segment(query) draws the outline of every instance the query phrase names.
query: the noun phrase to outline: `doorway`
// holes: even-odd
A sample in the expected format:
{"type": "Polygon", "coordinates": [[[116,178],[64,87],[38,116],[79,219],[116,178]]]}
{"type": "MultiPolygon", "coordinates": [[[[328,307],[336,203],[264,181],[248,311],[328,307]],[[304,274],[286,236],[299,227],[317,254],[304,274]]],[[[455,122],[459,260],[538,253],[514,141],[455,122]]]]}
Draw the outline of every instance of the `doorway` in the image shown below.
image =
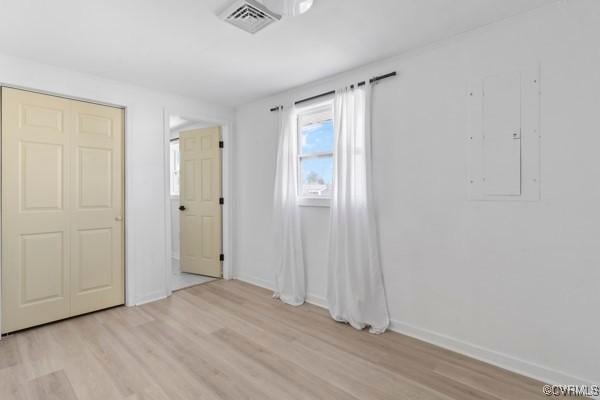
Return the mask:
{"type": "Polygon", "coordinates": [[[168,159],[170,232],[171,257],[170,262],[170,287],[172,291],[206,283],[223,276],[223,250],[222,207],[223,203],[222,176],[222,128],[219,124],[175,115],[171,115],[168,120],[169,126],[169,155],[168,159]]]}

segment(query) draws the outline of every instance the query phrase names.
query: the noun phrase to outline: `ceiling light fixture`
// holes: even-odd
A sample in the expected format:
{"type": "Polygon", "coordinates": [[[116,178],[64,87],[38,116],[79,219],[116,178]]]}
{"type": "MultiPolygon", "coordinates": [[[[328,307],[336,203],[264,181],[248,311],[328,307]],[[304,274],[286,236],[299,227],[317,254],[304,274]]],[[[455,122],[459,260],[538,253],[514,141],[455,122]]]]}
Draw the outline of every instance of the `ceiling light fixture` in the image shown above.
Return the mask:
{"type": "Polygon", "coordinates": [[[300,15],[310,10],[313,5],[314,0],[258,0],[262,3],[268,8],[274,12],[286,17],[291,17],[295,16],[300,15]]]}

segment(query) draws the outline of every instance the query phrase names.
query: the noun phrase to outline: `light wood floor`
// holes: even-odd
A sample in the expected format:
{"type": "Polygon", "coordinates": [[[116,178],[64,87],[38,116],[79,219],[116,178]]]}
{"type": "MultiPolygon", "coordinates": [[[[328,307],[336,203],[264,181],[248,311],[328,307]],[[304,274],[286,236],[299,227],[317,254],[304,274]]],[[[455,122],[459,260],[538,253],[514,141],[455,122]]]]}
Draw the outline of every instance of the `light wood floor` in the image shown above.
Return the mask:
{"type": "Polygon", "coordinates": [[[95,399],[102,400],[167,399],[298,400],[321,399],[417,400],[452,399],[460,400],[489,399],[525,400],[547,398],[540,393],[543,384],[395,333],[375,336],[332,321],[325,310],[310,305],[294,308],[272,299],[268,291],[236,281],[215,281],[177,292],[169,299],[133,308],[117,308],[21,332],[0,341],[0,399],[39,399],[48,400],[95,399]]]}

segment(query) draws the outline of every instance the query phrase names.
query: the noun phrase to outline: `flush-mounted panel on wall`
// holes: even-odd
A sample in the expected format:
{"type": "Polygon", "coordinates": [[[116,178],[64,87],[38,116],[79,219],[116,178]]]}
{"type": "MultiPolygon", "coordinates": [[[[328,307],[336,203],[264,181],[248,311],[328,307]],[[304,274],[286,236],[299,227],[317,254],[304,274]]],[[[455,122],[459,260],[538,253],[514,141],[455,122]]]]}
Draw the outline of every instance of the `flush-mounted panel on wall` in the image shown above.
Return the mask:
{"type": "Polygon", "coordinates": [[[485,75],[471,82],[467,93],[469,113],[467,140],[469,152],[469,172],[468,181],[469,199],[474,200],[503,201],[520,200],[538,200],[540,196],[540,171],[539,88],[538,67],[532,67],[519,70],[485,75]]]}

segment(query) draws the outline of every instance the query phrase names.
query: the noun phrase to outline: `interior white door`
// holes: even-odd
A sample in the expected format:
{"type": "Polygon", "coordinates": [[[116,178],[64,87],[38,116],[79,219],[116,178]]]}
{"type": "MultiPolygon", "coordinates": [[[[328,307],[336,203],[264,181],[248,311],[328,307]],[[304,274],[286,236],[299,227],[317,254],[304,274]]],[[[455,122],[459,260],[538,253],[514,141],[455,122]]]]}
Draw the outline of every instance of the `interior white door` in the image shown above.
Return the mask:
{"type": "Polygon", "coordinates": [[[123,169],[122,164],[123,114],[122,110],[9,88],[2,89],[2,332],[9,332],[124,303],[123,224],[121,220],[123,211],[123,169]]]}
{"type": "Polygon", "coordinates": [[[181,238],[181,268],[183,272],[198,274],[215,277],[222,277],[222,264],[220,259],[222,238],[221,217],[221,153],[219,145],[221,134],[219,127],[182,131],[180,135],[181,170],[180,192],[181,238]]]}

